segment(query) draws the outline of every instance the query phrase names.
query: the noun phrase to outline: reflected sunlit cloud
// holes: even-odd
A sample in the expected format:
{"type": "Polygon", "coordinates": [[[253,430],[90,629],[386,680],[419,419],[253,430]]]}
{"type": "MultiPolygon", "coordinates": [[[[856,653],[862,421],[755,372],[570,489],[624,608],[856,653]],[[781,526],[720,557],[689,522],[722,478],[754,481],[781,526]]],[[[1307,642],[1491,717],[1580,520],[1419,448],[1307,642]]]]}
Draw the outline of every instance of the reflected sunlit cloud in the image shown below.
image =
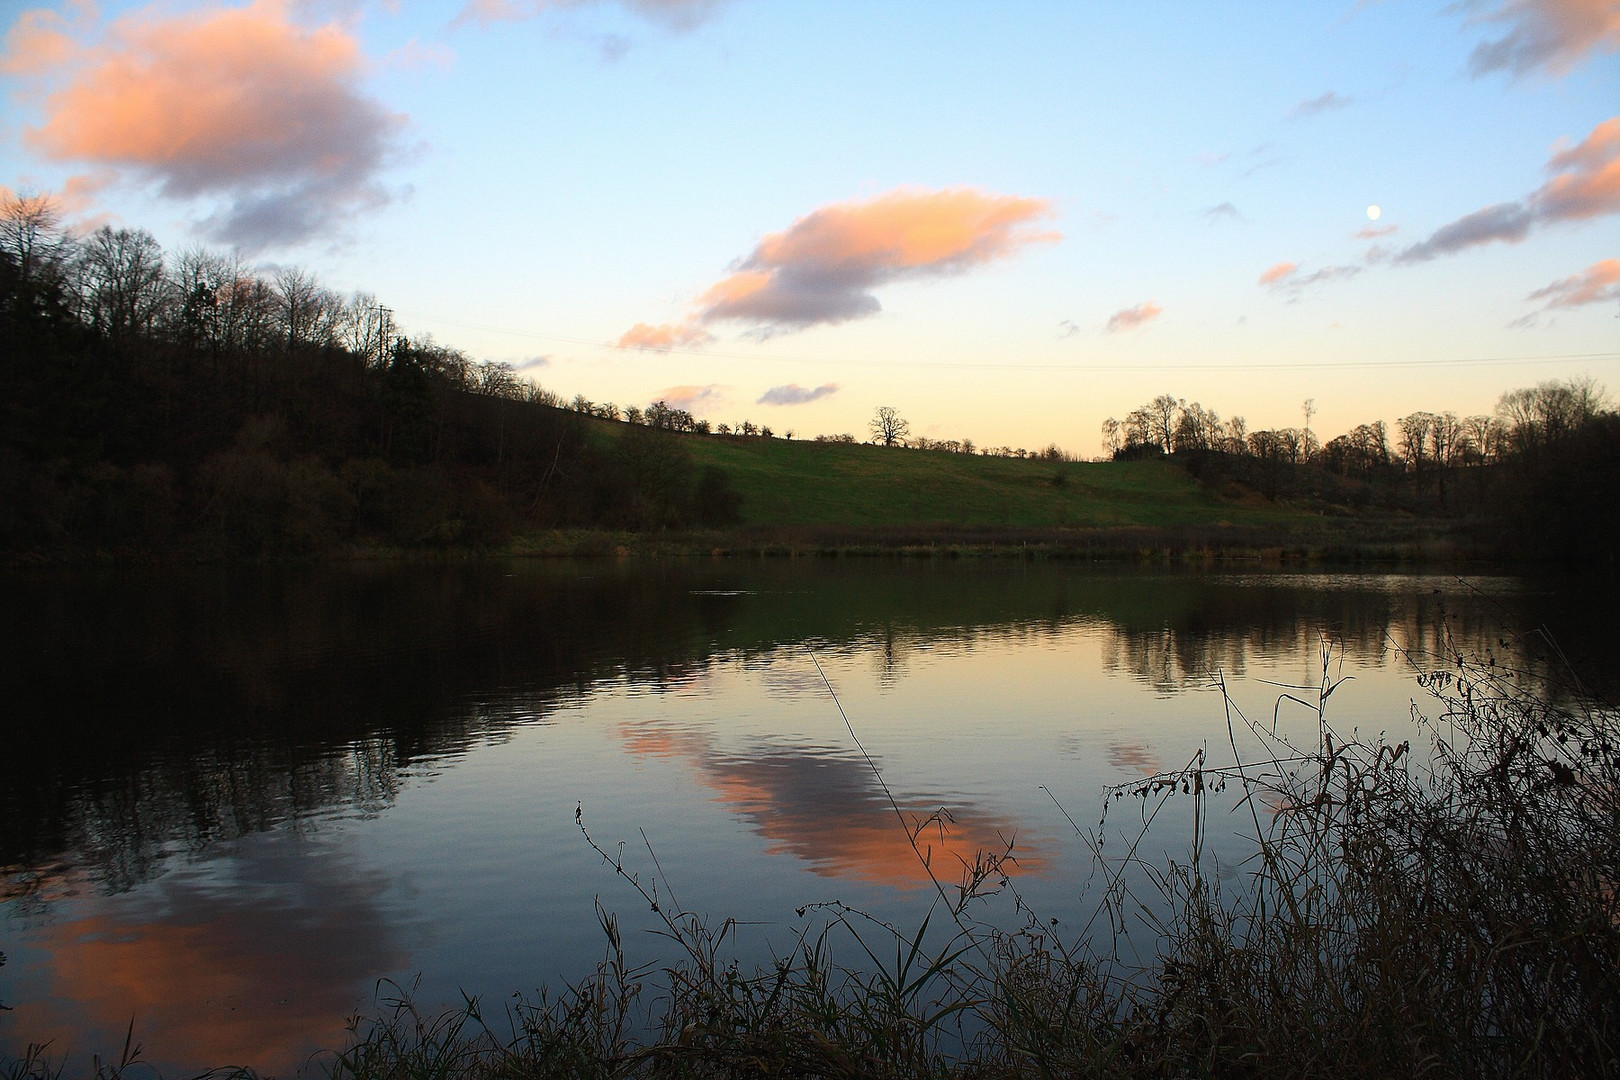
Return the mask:
{"type": "Polygon", "coordinates": [[[1107,760],[1110,766],[1129,772],[1139,773],[1144,776],[1158,775],[1166,771],[1161,758],[1143,744],[1111,742],[1107,750],[1107,760]]]}
{"type": "Polygon", "coordinates": [[[1017,823],[968,805],[927,804],[913,797],[897,797],[903,824],[865,759],[841,748],[770,745],[745,755],[718,751],[707,732],[641,725],[623,730],[624,745],[634,754],[688,761],[722,802],[770,842],[769,853],[801,859],[815,874],[904,888],[928,886],[931,873],[945,884],[954,884],[981,853],[1002,854],[1012,843],[1018,872],[1041,873],[1049,861],[1040,844],[1019,830],[1017,823]]]}
{"type": "Polygon", "coordinates": [[[9,1001],[13,1028],[83,1063],[91,1053],[116,1053],[131,1022],[145,1060],[164,1071],[231,1064],[282,1075],[293,1073],[318,1050],[341,1047],[346,1035],[344,1020],[365,1000],[378,973],[398,969],[407,961],[380,901],[387,879],[331,852],[312,854],[290,838],[264,838],[233,853],[232,879],[224,883],[203,877],[208,866],[167,876],[137,900],[93,904],[89,913],[65,919],[38,935],[29,948],[45,956],[41,995],[9,1001]]]}

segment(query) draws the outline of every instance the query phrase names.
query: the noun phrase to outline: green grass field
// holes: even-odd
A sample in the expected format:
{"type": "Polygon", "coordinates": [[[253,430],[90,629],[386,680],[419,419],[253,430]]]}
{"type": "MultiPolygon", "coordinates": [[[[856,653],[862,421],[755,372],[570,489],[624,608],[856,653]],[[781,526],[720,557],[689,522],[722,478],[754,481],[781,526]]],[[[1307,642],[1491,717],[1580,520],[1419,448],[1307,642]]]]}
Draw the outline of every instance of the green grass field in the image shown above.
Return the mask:
{"type": "Polygon", "coordinates": [[[1279,525],[1301,515],[1278,507],[1222,499],[1201,486],[1171,461],[1087,463],[1026,460],[869,446],[766,439],[689,436],[683,439],[699,465],[716,465],[725,469],[741,494],[744,525],[1097,527],[1197,525],[1279,525]]]}

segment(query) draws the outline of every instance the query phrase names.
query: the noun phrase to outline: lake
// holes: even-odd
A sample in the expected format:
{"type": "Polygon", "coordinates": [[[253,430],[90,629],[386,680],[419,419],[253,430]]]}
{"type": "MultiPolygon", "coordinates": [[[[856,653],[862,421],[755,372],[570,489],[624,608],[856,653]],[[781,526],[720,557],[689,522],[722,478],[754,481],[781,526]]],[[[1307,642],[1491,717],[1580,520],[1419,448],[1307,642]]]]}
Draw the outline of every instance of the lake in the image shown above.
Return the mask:
{"type": "MultiPolygon", "coordinates": [[[[691,560],[15,571],[0,577],[6,709],[0,787],[0,1059],[47,1039],[82,1070],[91,1052],[116,1055],[128,1029],[165,1074],[231,1064],[289,1076],[345,1041],[345,1019],[406,986],[426,1008],[457,1003],[463,991],[494,1001],[583,977],[605,954],[596,905],[621,915],[632,960],[652,963],[664,946],[644,902],[586,841],[581,828],[673,906],[740,923],[735,947],[751,964],[786,946],[834,900],[904,924],[925,910],[935,887],[895,813],[910,821],[937,877],[954,885],[959,858],[1012,848],[1012,884],[1027,909],[1065,929],[1088,926],[1098,906],[1085,830],[1096,828],[1106,790],[1185,765],[1198,750],[1231,758],[1220,672],[1238,709],[1314,739],[1313,694],[1325,671],[1342,682],[1327,709],[1339,731],[1401,733],[1424,694],[1412,676],[1450,641],[1530,666],[1543,662],[1543,629],[1590,672],[1610,672],[1615,636],[1605,593],[1499,576],[1156,569],[1004,560],[691,560]]],[[[1169,809],[1149,843],[1173,856],[1187,843],[1186,815],[1169,809]]],[[[974,908],[976,918],[1013,925],[1025,916],[1003,893],[974,908]]],[[[1210,839],[1232,874],[1244,854],[1239,835],[1210,839]]],[[[1128,800],[1111,827],[1130,829],[1128,800]]]]}

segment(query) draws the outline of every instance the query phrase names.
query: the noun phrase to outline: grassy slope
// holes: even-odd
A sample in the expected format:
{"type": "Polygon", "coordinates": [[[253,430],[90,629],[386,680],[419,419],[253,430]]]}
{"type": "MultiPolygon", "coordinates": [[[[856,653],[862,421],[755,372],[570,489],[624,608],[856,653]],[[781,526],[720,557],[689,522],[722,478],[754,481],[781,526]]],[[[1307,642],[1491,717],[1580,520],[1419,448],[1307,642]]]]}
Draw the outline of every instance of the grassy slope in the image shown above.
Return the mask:
{"type": "Polygon", "coordinates": [[[685,440],[699,464],[725,467],[742,496],[745,525],[923,525],[1059,527],[1157,526],[1195,524],[1273,525],[1285,523],[1300,516],[1281,508],[1225,501],[1201,487],[1181,469],[1168,461],[1117,463],[1062,463],[760,438],[689,437],[685,440]]]}

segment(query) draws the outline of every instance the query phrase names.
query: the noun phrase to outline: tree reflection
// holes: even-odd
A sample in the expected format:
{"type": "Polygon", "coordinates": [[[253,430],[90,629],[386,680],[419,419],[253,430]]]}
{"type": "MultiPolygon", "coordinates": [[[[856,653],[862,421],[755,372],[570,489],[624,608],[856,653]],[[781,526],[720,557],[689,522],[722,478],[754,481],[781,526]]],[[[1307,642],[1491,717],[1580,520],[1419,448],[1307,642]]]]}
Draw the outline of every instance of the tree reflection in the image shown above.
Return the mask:
{"type": "MultiPolygon", "coordinates": [[[[414,763],[444,758],[548,719],[559,706],[602,685],[621,682],[658,692],[725,662],[799,645],[874,656],[880,684],[905,679],[912,657],[925,650],[971,650],[984,641],[1046,643],[1079,626],[1102,631],[1106,667],[1168,695],[1205,684],[1211,671],[1241,675],[1260,658],[1311,673],[1324,632],[1364,663],[1394,663],[1393,646],[1436,655],[1447,637],[1527,666],[1539,662],[1528,639],[1510,636],[1504,603],[1444,579],[1123,572],[1057,565],[783,562],[504,563],[12,574],[0,580],[0,599],[15,616],[0,627],[0,646],[15,661],[0,671],[0,689],[14,718],[0,762],[0,866],[13,894],[41,875],[84,874],[101,889],[124,890],[153,878],[174,855],[282,826],[303,830],[335,810],[365,816],[388,808],[414,763]]],[[[767,747],[747,758],[693,751],[708,780],[773,840],[796,852],[862,849],[854,839],[873,799],[856,761],[767,747]],[[806,806],[794,792],[816,786],[843,795],[845,839],[823,849],[817,829],[835,828],[825,813],[773,818],[767,807],[806,806]]],[[[1601,657],[1615,630],[1594,616],[1573,635],[1601,657]]],[[[967,815],[963,830],[985,843],[1006,823],[967,815]]]]}

